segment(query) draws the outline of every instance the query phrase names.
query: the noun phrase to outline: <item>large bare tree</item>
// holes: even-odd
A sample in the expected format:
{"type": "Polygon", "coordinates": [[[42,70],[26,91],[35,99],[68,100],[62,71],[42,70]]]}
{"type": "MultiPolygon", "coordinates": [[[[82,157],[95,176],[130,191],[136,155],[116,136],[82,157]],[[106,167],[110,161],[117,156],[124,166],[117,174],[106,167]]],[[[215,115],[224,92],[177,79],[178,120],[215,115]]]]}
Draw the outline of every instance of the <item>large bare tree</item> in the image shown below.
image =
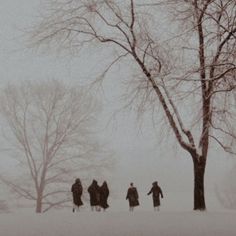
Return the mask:
{"type": "Polygon", "coordinates": [[[65,205],[70,199],[68,183],[71,183],[75,177],[86,178],[99,168],[106,168],[108,162],[102,163],[106,159],[101,157],[102,149],[96,140],[96,133],[94,129],[101,106],[98,101],[87,92],[78,86],[73,88],[55,80],[41,82],[31,81],[22,83],[18,85],[9,85],[1,91],[1,114],[5,121],[5,126],[4,133],[10,145],[10,151],[14,151],[14,156],[19,164],[20,169],[16,168],[16,173],[13,174],[16,178],[1,176],[1,180],[9,186],[20,196],[35,202],[37,213],[44,212],[52,208],[59,207],[65,205]]]}
{"type": "Polygon", "coordinates": [[[144,106],[151,102],[154,107],[162,106],[167,123],[173,132],[179,145],[190,154],[193,162],[194,172],[194,210],[206,210],[204,191],[204,176],[211,137],[226,151],[233,153],[232,143],[235,139],[235,113],[236,61],[236,2],[232,0],[179,0],[155,1],[129,0],[125,1],[115,0],[89,0],[85,1],[67,0],[55,1],[45,0],[47,9],[43,19],[34,29],[32,40],[37,45],[44,45],[67,49],[79,49],[87,45],[97,45],[113,52],[116,57],[110,58],[110,63],[104,70],[103,75],[118,62],[128,62],[140,72],[139,80],[130,77],[131,84],[136,84],[136,89],[129,92],[131,97],[134,102],[142,98],[141,105],[144,106]],[[227,143],[229,139],[231,143],[227,143]]]}

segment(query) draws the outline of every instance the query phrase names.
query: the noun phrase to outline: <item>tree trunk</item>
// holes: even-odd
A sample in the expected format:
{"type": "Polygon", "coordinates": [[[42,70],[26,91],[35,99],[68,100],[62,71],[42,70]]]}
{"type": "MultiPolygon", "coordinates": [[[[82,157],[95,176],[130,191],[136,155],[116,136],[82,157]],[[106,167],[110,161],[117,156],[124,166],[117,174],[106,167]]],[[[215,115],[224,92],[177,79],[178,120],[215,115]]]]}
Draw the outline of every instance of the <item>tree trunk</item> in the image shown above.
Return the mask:
{"type": "Polygon", "coordinates": [[[42,213],[42,195],[40,194],[39,193],[37,198],[36,205],[36,213],[42,213]]]}
{"type": "Polygon", "coordinates": [[[202,211],[206,210],[205,200],[204,187],[204,177],[206,162],[196,161],[196,158],[194,161],[194,210],[198,210],[202,211]]]}

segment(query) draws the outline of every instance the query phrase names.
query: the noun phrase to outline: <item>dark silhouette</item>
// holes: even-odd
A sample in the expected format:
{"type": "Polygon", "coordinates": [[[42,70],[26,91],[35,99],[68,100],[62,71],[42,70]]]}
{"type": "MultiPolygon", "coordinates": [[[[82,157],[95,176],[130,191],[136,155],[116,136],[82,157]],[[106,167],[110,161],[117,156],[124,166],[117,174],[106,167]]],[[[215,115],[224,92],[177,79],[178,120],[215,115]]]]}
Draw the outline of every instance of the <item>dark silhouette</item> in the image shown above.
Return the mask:
{"type": "Polygon", "coordinates": [[[105,212],[105,208],[106,210],[109,206],[107,202],[108,197],[109,195],[109,191],[108,186],[106,181],[105,180],[99,190],[100,194],[100,206],[101,206],[105,212]]]}
{"type": "Polygon", "coordinates": [[[152,192],[153,202],[154,210],[157,211],[155,210],[159,211],[160,209],[159,210],[160,206],[160,195],[162,199],[163,198],[163,194],[161,189],[160,186],[159,186],[157,181],[153,182],[152,185],[153,185],[151,189],[148,193],[147,195],[150,195],[152,192]]]}
{"type": "Polygon", "coordinates": [[[129,188],[128,189],[126,197],[126,200],[129,200],[129,210],[132,211],[134,210],[134,207],[139,205],[139,203],[138,198],[139,198],[137,189],[135,189],[137,188],[133,186],[133,183],[131,183],[129,188]]]}
{"type": "Polygon", "coordinates": [[[90,196],[90,201],[91,209],[93,212],[95,207],[96,211],[100,211],[100,205],[99,207],[100,201],[100,187],[98,185],[96,180],[93,180],[92,184],[88,187],[88,192],[90,196]]]}
{"type": "Polygon", "coordinates": [[[71,190],[73,197],[73,201],[74,205],[73,208],[73,212],[78,211],[79,211],[79,208],[82,204],[83,206],[83,203],[81,199],[82,194],[83,190],[82,185],[80,179],[76,179],[74,184],[72,185],[71,190]]]}

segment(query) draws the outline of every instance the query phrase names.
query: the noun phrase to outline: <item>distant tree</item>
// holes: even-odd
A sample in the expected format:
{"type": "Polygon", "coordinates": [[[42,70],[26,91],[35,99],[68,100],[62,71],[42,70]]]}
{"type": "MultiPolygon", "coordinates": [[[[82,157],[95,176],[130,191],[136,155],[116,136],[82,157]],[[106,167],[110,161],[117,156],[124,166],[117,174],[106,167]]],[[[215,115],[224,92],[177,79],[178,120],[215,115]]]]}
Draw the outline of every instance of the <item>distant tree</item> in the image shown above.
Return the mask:
{"type": "Polygon", "coordinates": [[[47,8],[40,24],[35,27],[32,38],[35,46],[46,45],[59,48],[75,50],[83,48],[88,45],[97,45],[111,51],[117,57],[110,57],[110,62],[103,74],[105,76],[108,70],[118,62],[128,64],[140,72],[140,76],[129,77],[131,83],[136,89],[128,92],[132,101],[141,101],[141,113],[146,113],[151,103],[153,109],[162,107],[166,123],[171,129],[180,147],[189,153],[193,163],[194,173],[194,210],[205,210],[204,179],[205,169],[211,140],[215,141],[227,152],[235,153],[233,149],[235,140],[235,117],[236,61],[236,0],[164,0],[148,1],[90,0],[85,1],[67,0],[57,1],[45,0],[47,8]]]}
{"type": "Polygon", "coordinates": [[[9,212],[9,209],[7,204],[6,201],[2,200],[0,200],[0,213],[5,213],[9,212]]]}
{"type": "Polygon", "coordinates": [[[95,171],[99,170],[106,169],[109,161],[105,159],[105,153],[102,153],[101,145],[96,140],[95,128],[96,122],[101,106],[95,98],[81,88],[69,86],[54,80],[42,82],[25,82],[19,85],[9,85],[1,91],[1,115],[5,120],[5,136],[10,145],[10,150],[14,152],[14,157],[18,162],[21,169],[16,169],[14,175],[15,179],[5,176],[0,176],[2,181],[8,185],[14,192],[28,200],[33,200],[36,204],[36,213],[44,212],[54,207],[59,207],[65,204],[70,198],[71,194],[67,194],[70,187],[69,183],[73,183],[75,177],[87,177],[95,171]],[[104,154],[104,158],[100,156],[104,154]]]}

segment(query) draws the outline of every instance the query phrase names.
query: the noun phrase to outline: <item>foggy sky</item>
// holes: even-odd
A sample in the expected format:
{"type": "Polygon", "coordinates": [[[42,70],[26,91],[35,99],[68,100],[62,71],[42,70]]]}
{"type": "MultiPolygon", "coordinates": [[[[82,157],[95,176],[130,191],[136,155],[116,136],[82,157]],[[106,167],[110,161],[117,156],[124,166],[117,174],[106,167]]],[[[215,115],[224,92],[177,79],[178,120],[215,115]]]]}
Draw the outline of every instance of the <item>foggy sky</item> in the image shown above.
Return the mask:
{"type": "MultiPolygon", "coordinates": [[[[136,120],[136,115],[133,111],[129,112],[126,111],[118,113],[114,120],[108,123],[113,113],[125,103],[120,97],[124,93],[122,85],[116,82],[117,87],[113,84],[120,77],[124,77],[132,74],[126,66],[122,72],[117,68],[110,71],[108,77],[104,82],[103,87],[103,93],[98,93],[103,104],[103,110],[99,120],[100,127],[98,129],[101,140],[108,144],[114,152],[117,159],[117,166],[111,178],[114,185],[123,192],[127,188],[130,181],[133,181],[140,191],[147,191],[153,181],[158,180],[166,193],[183,192],[193,192],[193,183],[192,162],[189,155],[176,145],[172,136],[169,137],[169,141],[160,142],[162,138],[158,130],[154,131],[151,121],[147,115],[141,126],[136,120]]],[[[5,1],[1,1],[0,12],[0,62],[1,88],[8,82],[16,83],[18,81],[27,79],[36,80],[52,78],[69,81],[72,83],[79,81],[86,82],[92,79],[103,66],[103,62],[94,52],[82,51],[78,56],[58,55],[52,52],[49,54],[27,49],[25,45],[25,31],[37,18],[39,4],[40,0],[9,0],[5,1]]],[[[213,193],[215,183],[219,181],[231,164],[228,156],[217,148],[210,153],[206,171],[206,190],[213,193]]],[[[2,155],[0,159],[1,166],[6,172],[6,166],[10,166],[7,157],[2,155]]],[[[207,202],[208,207],[211,202],[207,202]]]]}

